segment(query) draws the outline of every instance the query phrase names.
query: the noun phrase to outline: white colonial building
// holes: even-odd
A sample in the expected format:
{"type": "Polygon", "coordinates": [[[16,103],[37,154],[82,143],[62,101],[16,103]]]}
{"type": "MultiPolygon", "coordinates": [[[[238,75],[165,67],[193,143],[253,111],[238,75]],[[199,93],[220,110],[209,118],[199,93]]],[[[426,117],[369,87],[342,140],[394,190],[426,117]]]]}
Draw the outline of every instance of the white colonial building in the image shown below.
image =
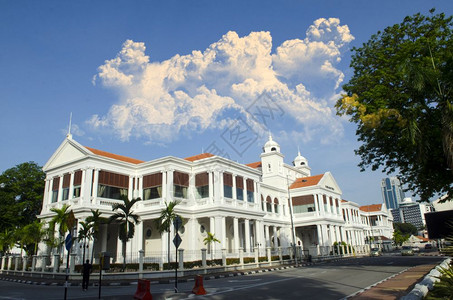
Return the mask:
{"type": "MultiPolygon", "coordinates": [[[[179,232],[182,239],[181,248],[185,249],[184,258],[196,257],[201,248],[205,248],[203,241],[209,231],[221,242],[213,243],[213,252],[216,256],[223,248],[232,257],[242,248],[246,256],[255,251],[275,250],[279,247],[287,249],[293,242],[313,256],[329,254],[332,244],[344,242],[355,247],[358,253],[365,251],[365,231],[371,228],[368,222],[370,212],[365,212],[354,202],[342,201],[341,189],[330,172],[312,176],[308,161],[298,153],[292,165],[285,164],[279,144],[270,137],[264,146],[260,161],[246,165],[218,156],[207,153],[185,158],[169,156],[149,161],[142,161],[83,146],[68,136],[43,167],[46,174],[45,192],[40,220],[49,221],[53,215],[50,208],[60,208],[67,203],[79,222],[91,215],[91,209],[98,209],[105,218],[112,215],[112,204],[122,202],[119,197],[126,195],[129,199],[142,198],[134,207],[134,212],[140,216],[141,222],[137,225],[134,237],[127,245],[127,252],[136,253],[143,249],[145,257],[166,256],[169,235],[159,233],[155,223],[166,203],[177,200],[176,212],[183,217],[183,226],[179,232]]],[[[118,238],[118,229],[115,224],[102,225],[100,241],[95,245],[95,253],[106,251],[119,257],[121,252],[121,243],[118,238]]],[[[372,231],[388,236],[391,224],[382,212],[377,214],[377,220],[372,222],[372,231]]],[[[49,251],[41,244],[40,253],[49,251]]],[[[176,251],[171,242],[171,254],[176,251]]]]}

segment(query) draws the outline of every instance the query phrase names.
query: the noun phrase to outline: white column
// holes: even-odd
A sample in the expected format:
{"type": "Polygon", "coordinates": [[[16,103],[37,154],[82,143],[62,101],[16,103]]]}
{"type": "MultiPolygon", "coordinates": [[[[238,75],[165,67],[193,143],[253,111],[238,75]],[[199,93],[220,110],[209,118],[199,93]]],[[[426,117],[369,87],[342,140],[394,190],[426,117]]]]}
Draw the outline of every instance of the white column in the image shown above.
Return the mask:
{"type": "Polygon", "coordinates": [[[258,195],[259,197],[258,190],[258,183],[257,181],[253,181],[254,193],[254,201],[252,202],[257,203],[259,203],[259,199],[258,201],[259,198],[258,195]]]}
{"type": "Polygon", "coordinates": [[[321,225],[322,236],[323,238],[323,244],[321,245],[326,246],[330,246],[329,239],[327,231],[327,225],[321,225]]]}
{"type": "Polygon", "coordinates": [[[73,185],[74,177],[74,171],[71,171],[70,174],[70,179],[69,192],[68,199],[73,199],[74,189],[74,183],[73,185]]]}
{"type": "Polygon", "coordinates": [[[137,229],[135,235],[137,236],[136,247],[136,251],[144,250],[143,239],[143,225],[144,221],[143,220],[137,225],[137,229]]]}
{"type": "Polygon", "coordinates": [[[224,194],[224,179],[223,172],[221,171],[219,171],[219,190],[220,196],[220,200],[223,204],[224,194]]]}
{"type": "Polygon", "coordinates": [[[134,178],[133,175],[129,175],[128,178],[129,176],[128,192],[128,199],[132,199],[133,197],[134,192],[133,189],[133,185],[134,187],[133,182],[134,178]]]}
{"type": "Polygon", "coordinates": [[[92,202],[95,203],[97,202],[98,192],[98,191],[99,173],[100,169],[96,168],[94,174],[94,178],[92,192],[92,202]]]}
{"type": "Polygon", "coordinates": [[[209,198],[212,203],[214,200],[214,192],[213,175],[213,171],[209,171],[208,173],[209,187],[209,198]]]}
{"type": "Polygon", "coordinates": [[[104,252],[107,250],[107,245],[108,229],[108,225],[106,224],[102,224],[100,225],[101,247],[101,251],[104,252]]]}
{"type": "Polygon", "coordinates": [[[234,251],[237,252],[240,246],[239,241],[239,233],[238,218],[236,217],[233,218],[233,222],[234,240],[234,251]]]}
{"type": "MultiPolygon", "coordinates": [[[[262,236],[262,225],[261,221],[257,220],[255,220],[255,237],[256,243],[261,244],[261,246],[265,246],[263,245],[262,236]]],[[[258,246],[259,248],[259,245],[255,245],[258,246]]]]}
{"type": "Polygon", "coordinates": [[[278,234],[277,227],[275,226],[273,226],[273,237],[274,245],[274,249],[277,249],[278,247],[278,234]]]}
{"type": "Polygon", "coordinates": [[[167,197],[166,201],[169,202],[173,201],[174,199],[174,195],[173,191],[174,187],[173,188],[174,182],[174,177],[173,179],[174,171],[175,170],[167,170],[167,197]]]}
{"type": "Polygon", "coordinates": [[[265,239],[266,247],[270,247],[271,243],[270,242],[269,229],[269,225],[266,225],[264,226],[265,230],[265,239]]]}
{"type": "MultiPolygon", "coordinates": [[[[52,193],[51,189],[53,181],[53,179],[46,179],[45,183],[44,198],[45,199],[44,203],[46,204],[50,204],[52,199],[52,193]]],[[[45,208],[47,211],[47,208],[43,207],[43,211],[45,208]]]]}
{"type": "Polygon", "coordinates": [[[325,215],[325,211],[323,199],[323,195],[322,194],[318,194],[319,203],[320,209],[320,215],[323,216],[325,215]]]}
{"type": "Polygon", "coordinates": [[[85,203],[89,203],[90,195],[90,188],[87,187],[87,185],[91,185],[91,179],[92,177],[90,175],[90,181],[87,180],[88,174],[86,173],[90,173],[91,170],[89,169],[82,169],[81,189],[80,194],[81,202],[85,203]]]}
{"type": "Polygon", "coordinates": [[[61,202],[62,200],[62,188],[63,180],[63,176],[60,176],[59,179],[58,195],[58,199],[57,202],[61,202]]]}
{"type": "MultiPolygon", "coordinates": [[[[247,178],[243,177],[243,200],[246,204],[247,200],[247,194],[246,183],[246,179],[247,178]]],[[[247,250],[249,250],[248,248],[247,250]]]]}
{"type": "Polygon", "coordinates": [[[321,225],[317,224],[319,225],[316,225],[317,229],[318,245],[323,246],[323,241],[322,230],[321,225]]]}
{"type": "Polygon", "coordinates": [[[220,185],[219,180],[220,172],[217,170],[215,170],[214,173],[214,202],[219,202],[220,200],[220,185]]]}
{"type": "Polygon", "coordinates": [[[141,198],[143,201],[143,177],[141,174],[138,178],[138,193],[137,197],[141,198]]]}
{"type": "Polygon", "coordinates": [[[244,239],[245,241],[245,247],[244,252],[250,252],[250,226],[249,219],[245,219],[244,222],[245,232],[244,236],[245,235],[244,239]]]}
{"type": "MultiPolygon", "coordinates": [[[[161,171],[162,177],[162,198],[163,202],[165,202],[167,198],[167,172],[165,171],[161,171]]],[[[142,184],[142,196],[143,194],[143,182],[142,184]]]]}
{"type": "Polygon", "coordinates": [[[314,202],[315,206],[316,216],[319,216],[320,214],[318,200],[318,196],[316,193],[314,196],[314,202]]]}
{"type": "Polygon", "coordinates": [[[232,196],[234,200],[237,200],[236,182],[236,175],[233,174],[232,177],[233,182],[231,183],[233,183],[232,192],[232,196]]]}

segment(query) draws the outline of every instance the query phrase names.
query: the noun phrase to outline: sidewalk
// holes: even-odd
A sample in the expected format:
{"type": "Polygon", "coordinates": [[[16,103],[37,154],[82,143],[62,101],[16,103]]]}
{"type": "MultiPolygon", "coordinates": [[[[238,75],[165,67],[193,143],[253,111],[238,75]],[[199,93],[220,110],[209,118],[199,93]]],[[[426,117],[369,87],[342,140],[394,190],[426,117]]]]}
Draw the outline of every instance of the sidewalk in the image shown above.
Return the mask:
{"type": "Polygon", "coordinates": [[[391,300],[398,299],[403,296],[409,293],[415,285],[422,280],[424,276],[437,266],[437,264],[430,264],[413,267],[399,274],[394,277],[376,285],[365,291],[348,299],[356,300],[373,299],[391,300]]]}

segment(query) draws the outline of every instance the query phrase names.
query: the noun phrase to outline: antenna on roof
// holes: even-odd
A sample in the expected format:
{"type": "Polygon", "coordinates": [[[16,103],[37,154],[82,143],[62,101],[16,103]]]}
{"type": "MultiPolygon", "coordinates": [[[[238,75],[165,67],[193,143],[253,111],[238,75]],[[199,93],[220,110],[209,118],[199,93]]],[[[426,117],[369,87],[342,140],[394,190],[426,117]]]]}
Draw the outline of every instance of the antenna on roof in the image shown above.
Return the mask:
{"type": "Polygon", "coordinates": [[[65,136],[69,139],[72,139],[71,129],[72,123],[72,113],[71,111],[70,116],[68,131],[67,136],[65,136]]]}

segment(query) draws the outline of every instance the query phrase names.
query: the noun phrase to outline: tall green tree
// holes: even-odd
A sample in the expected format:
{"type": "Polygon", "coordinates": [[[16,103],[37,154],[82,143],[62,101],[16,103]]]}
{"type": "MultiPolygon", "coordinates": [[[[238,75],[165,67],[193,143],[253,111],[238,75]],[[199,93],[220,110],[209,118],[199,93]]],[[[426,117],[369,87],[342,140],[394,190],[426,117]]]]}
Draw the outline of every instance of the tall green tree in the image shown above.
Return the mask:
{"type": "Polygon", "coordinates": [[[37,248],[39,244],[44,238],[46,233],[43,227],[44,223],[38,221],[40,220],[35,220],[33,223],[26,225],[23,229],[23,236],[24,248],[26,251],[28,256],[31,256],[37,254],[37,248]]]}
{"type": "Polygon", "coordinates": [[[139,224],[140,220],[139,216],[134,213],[132,209],[135,203],[141,200],[140,198],[129,200],[128,198],[123,196],[122,199],[123,203],[116,203],[112,206],[112,210],[117,212],[110,217],[109,221],[112,222],[117,223],[119,227],[119,238],[122,242],[123,268],[123,272],[126,267],[126,246],[128,241],[133,238],[135,231],[135,225],[139,224]]]}
{"type": "Polygon", "coordinates": [[[400,232],[405,235],[416,235],[418,232],[417,227],[410,223],[399,223],[397,222],[393,224],[394,230],[396,230],[400,232]]]}
{"type": "Polygon", "coordinates": [[[45,174],[37,164],[33,162],[26,162],[4,171],[0,176],[0,233],[8,228],[12,229],[24,226],[33,222],[41,210],[44,192],[45,174]]]}
{"type": "Polygon", "coordinates": [[[87,243],[92,239],[92,225],[88,222],[81,221],[80,223],[80,227],[78,233],[77,239],[79,243],[82,243],[83,251],[83,255],[82,262],[85,262],[85,255],[87,243]]]}
{"type": "Polygon", "coordinates": [[[337,114],[350,116],[350,121],[356,123],[358,140],[363,144],[355,151],[361,158],[360,167],[363,172],[368,166],[373,170],[381,169],[388,173],[398,172],[401,180],[408,185],[408,188],[421,196],[424,201],[439,193],[453,193],[453,42],[452,35],[453,24],[451,16],[447,17],[442,13],[436,15],[432,9],[429,16],[418,14],[406,17],[402,23],[393,25],[374,35],[359,48],[354,48],[351,63],[355,75],[342,88],[347,92],[336,104],[337,114]]]}
{"type": "Polygon", "coordinates": [[[173,222],[176,218],[178,216],[182,219],[175,211],[175,207],[180,203],[177,201],[172,201],[169,203],[165,202],[165,208],[161,210],[159,218],[156,221],[156,225],[161,235],[162,234],[167,231],[168,235],[168,240],[167,257],[168,261],[166,262],[170,263],[170,243],[171,237],[170,239],[171,226],[173,226],[173,222]]]}
{"type": "Polygon", "coordinates": [[[14,231],[10,229],[6,229],[2,232],[0,232],[0,252],[3,254],[9,253],[10,251],[14,246],[16,241],[14,233],[14,231]]]}
{"type": "Polygon", "coordinates": [[[99,236],[99,232],[101,224],[105,224],[109,221],[101,216],[102,214],[98,209],[96,210],[91,209],[91,211],[92,215],[87,217],[86,220],[90,225],[91,227],[91,232],[93,239],[93,245],[92,249],[91,262],[93,262],[94,256],[94,251],[96,243],[98,240],[99,236]]]}
{"type": "Polygon", "coordinates": [[[57,242],[58,248],[59,253],[61,254],[64,241],[64,239],[65,233],[69,231],[68,221],[70,212],[69,207],[70,209],[70,205],[65,204],[60,208],[50,208],[51,212],[55,213],[55,214],[51,219],[49,223],[49,229],[50,233],[55,232],[57,225],[58,227],[59,238],[57,242]]]}
{"type": "Polygon", "coordinates": [[[216,238],[214,233],[208,232],[207,231],[207,236],[205,237],[203,241],[205,245],[208,245],[208,248],[211,255],[211,261],[213,258],[213,254],[212,245],[215,243],[221,243],[219,242],[221,241],[216,238]]]}

